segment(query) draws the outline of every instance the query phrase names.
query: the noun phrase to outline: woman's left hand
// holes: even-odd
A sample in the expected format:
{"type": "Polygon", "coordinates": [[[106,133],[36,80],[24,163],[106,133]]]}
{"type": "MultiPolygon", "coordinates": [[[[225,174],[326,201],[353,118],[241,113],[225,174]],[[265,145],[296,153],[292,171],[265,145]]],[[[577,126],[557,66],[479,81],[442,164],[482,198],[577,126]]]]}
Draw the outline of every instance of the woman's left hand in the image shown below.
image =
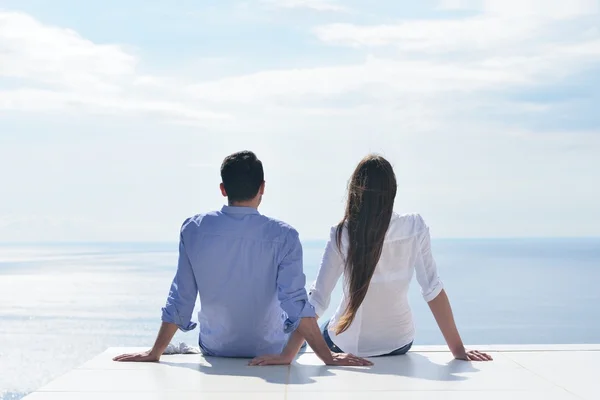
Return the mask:
{"type": "Polygon", "coordinates": [[[455,359],[467,361],[492,361],[493,359],[491,356],[485,353],[477,351],[478,350],[472,350],[470,351],[465,351],[461,354],[457,355],[455,355],[455,359]]]}

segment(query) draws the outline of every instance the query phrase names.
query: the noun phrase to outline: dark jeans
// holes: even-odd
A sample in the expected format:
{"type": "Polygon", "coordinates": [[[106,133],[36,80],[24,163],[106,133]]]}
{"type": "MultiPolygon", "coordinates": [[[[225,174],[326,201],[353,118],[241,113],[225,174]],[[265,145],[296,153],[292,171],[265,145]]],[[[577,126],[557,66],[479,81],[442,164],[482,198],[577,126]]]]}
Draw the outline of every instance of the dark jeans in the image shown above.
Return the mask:
{"type": "MultiPolygon", "coordinates": [[[[328,346],[331,351],[335,353],[344,353],[344,351],[337,346],[332,340],[328,332],[328,327],[329,323],[327,322],[322,328],[322,332],[324,339],[328,346]]],[[[407,345],[393,351],[387,354],[381,355],[382,356],[390,356],[403,355],[407,353],[410,349],[413,343],[412,342],[407,345]]]]}

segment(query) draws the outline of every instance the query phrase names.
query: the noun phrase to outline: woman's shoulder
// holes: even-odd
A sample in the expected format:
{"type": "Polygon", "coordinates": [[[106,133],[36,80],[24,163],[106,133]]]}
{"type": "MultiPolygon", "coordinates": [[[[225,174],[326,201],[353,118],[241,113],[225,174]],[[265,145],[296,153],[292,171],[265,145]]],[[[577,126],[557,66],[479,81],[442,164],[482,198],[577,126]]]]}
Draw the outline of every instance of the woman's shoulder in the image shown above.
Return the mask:
{"type": "Polygon", "coordinates": [[[336,239],[341,229],[342,238],[343,237],[347,236],[347,223],[345,222],[342,224],[339,223],[332,226],[331,225],[330,231],[330,235],[329,235],[332,240],[336,239]]]}
{"type": "Polygon", "coordinates": [[[428,228],[423,217],[418,213],[410,213],[402,214],[394,213],[390,222],[387,238],[389,240],[395,240],[417,236],[428,228]]]}
{"type": "MultiPolygon", "coordinates": [[[[412,213],[400,214],[395,211],[392,215],[386,236],[386,241],[402,239],[420,235],[423,232],[428,229],[428,227],[422,215],[418,213],[412,213]]],[[[347,223],[339,224],[340,223],[331,226],[329,240],[337,243],[338,235],[342,235],[340,236],[342,246],[346,245],[348,241],[347,223]]]]}

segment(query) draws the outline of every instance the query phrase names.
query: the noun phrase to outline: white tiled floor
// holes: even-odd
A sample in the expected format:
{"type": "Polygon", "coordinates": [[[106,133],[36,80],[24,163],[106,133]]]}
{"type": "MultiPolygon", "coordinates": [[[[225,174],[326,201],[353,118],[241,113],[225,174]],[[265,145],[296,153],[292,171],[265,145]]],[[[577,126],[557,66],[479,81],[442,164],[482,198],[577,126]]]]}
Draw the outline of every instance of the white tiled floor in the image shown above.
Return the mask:
{"type": "Polygon", "coordinates": [[[427,400],[444,398],[448,400],[495,399],[600,400],[600,345],[578,346],[488,346],[495,360],[488,363],[470,363],[455,361],[443,347],[417,347],[406,356],[373,359],[375,366],[368,368],[337,368],[324,366],[313,353],[302,354],[293,365],[273,367],[247,367],[247,360],[204,358],[198,355],[184,355],[164,356],[160,363],[145,364],[112,362],[112,357],[123,352],[139,351],[144,349],[111,349],[25,398],[29,400],[97,400],[109,398],[113,400],[138,399],[152,400],[183,399],[259,399],[272,400],[279,399],[302,400],[306,399],[357,400],[374,396],[378,399],[404,399],[427,400]]]}

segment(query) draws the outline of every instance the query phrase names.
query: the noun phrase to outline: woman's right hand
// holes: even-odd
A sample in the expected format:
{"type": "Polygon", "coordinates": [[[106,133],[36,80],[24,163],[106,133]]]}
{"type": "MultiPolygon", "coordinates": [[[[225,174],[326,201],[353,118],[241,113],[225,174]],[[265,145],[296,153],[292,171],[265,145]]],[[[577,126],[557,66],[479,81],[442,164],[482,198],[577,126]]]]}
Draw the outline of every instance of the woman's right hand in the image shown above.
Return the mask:
{"type": "Polygon", "coordinates": [[[352,354],[340,353],[332,353],[332,357],[331,361],[326,362],[327,365],[338,366],[372,366],[373,364],[372,362],[366,359],[356,356],[352,354]]]}

